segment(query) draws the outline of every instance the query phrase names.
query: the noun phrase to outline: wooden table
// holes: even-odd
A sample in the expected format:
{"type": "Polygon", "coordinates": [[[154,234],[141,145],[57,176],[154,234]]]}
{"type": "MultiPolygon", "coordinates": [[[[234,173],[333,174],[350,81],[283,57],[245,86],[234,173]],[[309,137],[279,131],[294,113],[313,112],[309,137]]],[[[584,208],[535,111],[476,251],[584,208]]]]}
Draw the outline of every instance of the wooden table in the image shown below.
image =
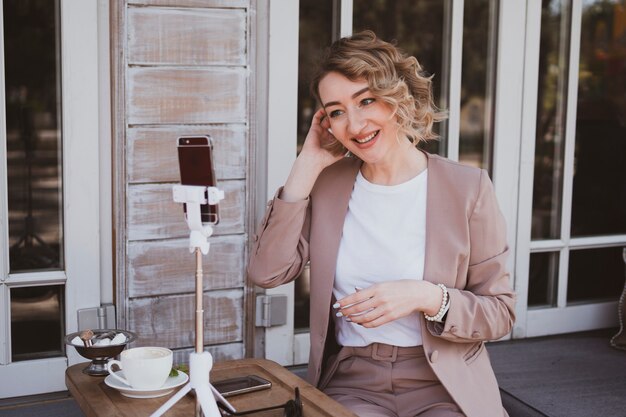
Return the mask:
{"type": "MultiPolygon", "coordinates": [[[[229,397],[231,404],[239,411],[282,404],[294,397],[294,388],[299,387],[303,405],[304,417],[355,417],[355,415],[311,385],[276,363],[265,359],[243,359],[216,363],[211,372],[211,379],[216,380],[251,374],[255,374],[272,381],[271,390],[265,390],[229,397]]],[[[65,382],[71,394],[87,417],[147,417],[161,406],[173,393],[159,398],[141,399],[128,398],[104,383],[104,377],[88,376],[81,371],[88,363],[81,363],[69,367],[66,371],[65,382]]],[[[188,394],[163,416],[168,417],[192,417],[195,413],[195,399],[188,394]]],[[[254,416],[283,416],[282,409],[252,415],[254,416]]]]}

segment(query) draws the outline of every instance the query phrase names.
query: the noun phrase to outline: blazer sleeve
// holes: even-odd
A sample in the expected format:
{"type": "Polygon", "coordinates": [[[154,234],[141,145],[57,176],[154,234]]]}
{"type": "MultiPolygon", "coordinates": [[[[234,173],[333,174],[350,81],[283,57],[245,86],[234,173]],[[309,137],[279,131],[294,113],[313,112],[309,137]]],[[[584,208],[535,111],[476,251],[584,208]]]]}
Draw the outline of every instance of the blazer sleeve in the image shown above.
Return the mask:
{"type": "Polygon", "coordinates": [[[248,277],[255,284],[265,288],[271,288],[289,282],[299,276],[309,259],[309,249],[310,199],[294,202],[285,202],[278,197],[282,190],[282,186],[269,203],[265,214],[257,232],[253,237],[254,243],[252,248],[247,270],[248,277]]]}
{"type": "Polygon", "coordinates": [[[428,322],[427,327],[431,334],[455,342],[471,342],[493,340],[503,337],[511,331],[515,316],[515,294],[509,282],[510,275],[507,270],[506,263],[509,251],[506,241],[506,224],[498,206],[494,189],[486,171],[482,170],[478,195],[469,219],[470,253],[466,284],[465,288],[449,288],[450,306],[445,321],[441,323],[428,322]]]}

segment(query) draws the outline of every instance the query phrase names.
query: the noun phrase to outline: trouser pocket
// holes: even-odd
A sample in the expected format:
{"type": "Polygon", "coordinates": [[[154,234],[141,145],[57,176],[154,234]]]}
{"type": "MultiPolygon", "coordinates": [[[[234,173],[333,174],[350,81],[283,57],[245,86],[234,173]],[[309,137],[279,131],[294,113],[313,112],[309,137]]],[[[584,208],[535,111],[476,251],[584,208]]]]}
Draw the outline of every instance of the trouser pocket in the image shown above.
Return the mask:
{"type": "Polygon", "coordinates": [[[350,348],[342,347],[340,351],[336,354],[330,356],[326,362],[326,365],[318,384],[318,389],[323,391],[323,390],[328,384],[335,373],[340,363],[340,362],[344,360],[350,356],[350,348]]]}

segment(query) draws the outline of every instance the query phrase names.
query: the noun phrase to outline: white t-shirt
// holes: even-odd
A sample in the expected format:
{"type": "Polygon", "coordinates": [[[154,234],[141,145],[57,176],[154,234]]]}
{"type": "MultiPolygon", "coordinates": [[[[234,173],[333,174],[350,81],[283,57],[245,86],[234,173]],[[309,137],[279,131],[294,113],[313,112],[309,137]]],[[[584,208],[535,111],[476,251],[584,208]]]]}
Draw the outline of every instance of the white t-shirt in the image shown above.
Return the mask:
{"type": "MultiPolygon", "coordinates": [[[[427,180],[427,169],[414,178],[402,184],[387,186],[369,183],[359,171],[350,199],[339,248],[337,266],[333,292],[337,300],[355,292],[355,288],[366,288],[376,283],[402,279],[422,280],[424,271],[427,180]]],[[[417,312],[376,328],[368,328],[346,321],[344,317],[335,318],[336,337],[339,344],[343,346],[366,346],[375,342],[399,346],[417,346],[422,344],[420,323],[417,312]]]]}

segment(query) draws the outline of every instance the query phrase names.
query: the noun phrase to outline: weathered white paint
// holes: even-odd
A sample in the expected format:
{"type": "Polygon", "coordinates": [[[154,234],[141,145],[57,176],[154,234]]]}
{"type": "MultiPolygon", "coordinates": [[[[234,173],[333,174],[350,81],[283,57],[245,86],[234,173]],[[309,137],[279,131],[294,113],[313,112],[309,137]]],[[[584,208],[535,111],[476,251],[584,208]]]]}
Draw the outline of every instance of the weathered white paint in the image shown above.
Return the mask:
{"type": "Polygon", "coordinates": [[[247,242],[246,227],[248,196],[250,191],[246,188],[249,164],[250,96],[250,17],[254,12],[249,1],[195,0],[127,0],[120,10],[121,28],[128,30],[118,41],[117,49],[126,60],[118,61],[117,75],[125,92],[118,100],[120,118],[118,146],[123,150],[123,176],[117,179],[117,193],[125,209],[116,225],[125,229],[118,243],[124,247],[122,264],[117,266],[122,275],[118,288],[118,300],[127,328],[140,334],[136,345],[156,344],[176,349],[176,361],[186,361],[194,343],[194,288],[195,262],[187,247],[189,231],[184,220],[182,205],[172,202],[172,185],[179,181],[176,138],[185,135],[208,134],[214,138],[214,157],[218,187],[224,191],[226,198],[220,204],[221,222],[215,227],[209,254],[203,257],[204,276],[205,342],[216,358],[233,359],[244,357],[245,282],[244,275],[247,242]]]}
{"type": "MultiPolygon", "coordinates": [[[[175,238],[189,236],[189,230],[185,222],[182,205],[174,202],[172,196],[172,184],[139,184],[128,186],[128,227],[127,232],[129,241],[141,240],[175,238]]],[[[214,235],[233,234],[244,233],[245,191],[245,182],[240,180],[219,182],[217,186],[225,192],[225,199],[220,202],[220,223],[214,227],[214,235]]]]}
{"type": "Polygon", "coordinates": [[[229,8],[246,8],[250,6],[250,0],[128,0],[128,3],[132,5],[149,5],[160,6],[183,7],[210,8],[222,7],[229,8]]]}
{"type": "MultiPolygon", "coordinates": [[[[134,345],[141,346],[167,346],[173,349],[193,346],[195,341],[195,293],[156,297],[130,299],[129,330],[137,333],[138,338],[134,345]]],[[[243,337],[243,289],[205,292],[203,301],[204,313],[204,344],[212,344],[242,341],[243,337]]]]}
{"type": "Polygon", "coordinates": [[[165,67],[130,67],[127,71],[127,119],[129,125],[152,124],[219,123],[242,123],[246,121],[247,73],[246,68],[236,67],[171,68],[165,67]]]}
{"type": "Polygon", "coordinates": [[[246,52],[246,9],[183,9],[161,8],[130,8],[128,12],[128,61],[130,65],[245,65],[247,59],[246,52]]]}
{"type": "MultiPolygon", "coordinates": [[[[195,287],[195,255],[189,251],[189,239],[174,239],[170,240],[143,241],[129,242],[128,247],[128,285],[129,297],[152,296],[165,295],[169,293],[194,292],[195,287]]],[[[210,240],[210,252],[203,257],[204,290],[244,287],[245,245],[245,235],[216,236],[210,240]]]]}
{"type": "Polygon", "coordinates": [[[178,182],[180,178],[176,142],[178,136],[199,135],[209,135],[213,138],[214,146],[214,163],[217,180],[234,179],[242,179],[246,177],[247,138],[248,128],[245,124],[231,124],[227,125],[216,125],[194,126],[182,125],[148,128],[140,127],[127,129],[127,178],[129,183],[154,182],[178,182]]]}

